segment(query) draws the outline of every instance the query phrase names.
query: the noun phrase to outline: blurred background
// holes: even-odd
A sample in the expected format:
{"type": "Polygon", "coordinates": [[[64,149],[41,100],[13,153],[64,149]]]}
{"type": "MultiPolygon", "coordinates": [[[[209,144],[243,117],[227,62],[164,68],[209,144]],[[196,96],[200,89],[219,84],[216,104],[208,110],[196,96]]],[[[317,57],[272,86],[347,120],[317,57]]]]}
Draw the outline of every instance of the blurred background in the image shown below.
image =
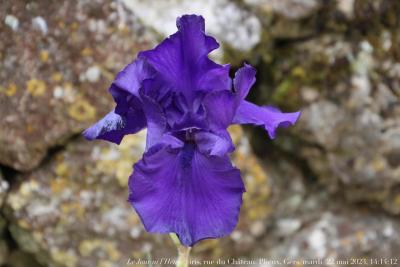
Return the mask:
{"type": "MultiPolygon", "coordinates": [[[[110,110],[114,105],[107,89],[116,73],[135,58],[138,51],[151,48],[166,36],[175,32],[175,18],[181,14],[192,13],[204,15],[206,22],[206,30],[220,41],[222,47],[211,56],[220,63],[231,63],[234,71],[246,61],[258,68],[257,82],[248,99],[256,103],[276,105],[286,112],[302,110],[302,116],[297,125],[281,131],[276,140],[270,141],[262,129],[233,127],[230,130],[238,147],[231,157],[241,170],[247,188],[238,226],[230,236],[217,240],[202,241],[192,251],[192,258],[210,260],[236,258],[250,259],[265,258],[270,260],[327,258],[332,259],[388,259],[400,256],[400,0],[173,0],[158,1],[140,0],[68,0],[50,1],[0,0],[0,266],[19,267],[111,267],[126,266],[128,259],[157,259],[163,257],[175,257],[177,251],[167,235],[147,235],[133,210],[126,201],[128,193],[127,180],[132,170],[132,164],[140,158],[144,147],[145,132],[126,138],[120,146],[98,141],[86,142],[79,133],[110,110]]],[[[387,261],[379,266],[390,266],[387,261]]]]}

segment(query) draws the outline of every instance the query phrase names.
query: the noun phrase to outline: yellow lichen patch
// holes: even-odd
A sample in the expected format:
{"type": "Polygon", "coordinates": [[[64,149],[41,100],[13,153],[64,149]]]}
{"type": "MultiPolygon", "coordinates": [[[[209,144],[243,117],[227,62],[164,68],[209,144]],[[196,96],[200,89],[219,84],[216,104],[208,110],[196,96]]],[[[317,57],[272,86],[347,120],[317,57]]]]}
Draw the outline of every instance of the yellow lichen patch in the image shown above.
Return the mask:
{"type": "Polygon", "coordinates": [[[357,240],[359,243],[363,243],[363,242],[365,238],[365,234],[364,232],[360,230],[361,231],[357,231],[355,234],[355,236],[357,240]]]}
{"type": "Polygon", "coordinates": [[[258,203],[258,206],[254,206],[250,208],[244,209],[247,210],[247,215],[248,215],[250,220],[254,221],[265,218],[266,217],[270,214],[271,210],[272,209],[268,206],[260,206],[259,207],[260,203],[258,203]]]}
{"type": "Polygon", "coordinates": [[[58,26],[60,29],[64,29],[65,27],[65,22],[64,21],[60,21],[58,22],[58,26]]]}
{"type": "Polygon", "coordinates": [[[17,88],[16,84],[12,83],[10,83],[6,91],[5,92],[6,95],[8,96],[12,96],[16,93],[17,89],[17,88]]]}
{"type": "Polygon", "coordinates": [[[17,91],[17,87],[14,83],[10,83],[7,88],[0,86],[0,93],[2,93],[10,97],[14,95],[15,95],[16,91],[17,91]]]}
{"type": "Polygon", "coordinates": [[[129,35],[130,33],[130,29],[127,25],[123,24],[119,26],[118,29],[119,33],[121,33],[121,35],[129,35]]]}
{"type": "Polygon", "coordinates": [[[36,96],[40,96],[44,94],[46,90],[46,85],[44,81],[35,79],[32,79],[28,81],[26,85],[27,86],[27,90],[31,95],[36,96]]]}
{"type": "Polygon", "coordinates": [[[386,163],[383,158],[382,158],[377,157],[373,159],[372,164],[373,167],[375,171],[380,172],[378,171],[383,171],[386,167],[386,163]]]}
{"type": "Polygon", "coordinates": [[[83,99],[78,99],[69,107],[68,112],[69,116],[78,121],[86,121],[91,120],[95,118],[96,112],[95,108],[87,101],[83,99]]]}
{"type": "Polygon", "coordinates": [[[113,261],[117,261],[121,258],[121,254],[118,250],[115,243],[114,242],[98,239],[94,239],[92,240],[85,240],[80,243],[79,247],[79,251],[82,256],[86,257],[91,255],[93,251],[98,249],[102,250],[108,254],[109,258],[113,261]]]}
{"type": "Polygon", "coordinates": [[[129,176],[133,169],[132,166],[133,165],[132,162],[128,161],[119,161],[121,162],[117,162],[116,171],[116,173],[117,179],[121,187],[126,187],[128,183],[128,180],[129,176]]]}
{"type": "Polygon", "coordinates": [[[34,132],[35,131],[35,127],[31,124],[28,124],[26,127],[26,132],[30,134],[34,132]]]}
{"type": "Polygon", "coordinates": [[[79,27],[79,23],[75,22],[73,22],[73,24],[72,22],[70,26],[71,30],[77,30],[79,27]]]}
{"type": "Polygon", "coordinates": [[[43,237],[43,233],[38,231],[34,231],[33,234],[33,238],[36,242],[41,243],[42,243],[43,237]]]}
{"type": "Polygon", "coordinates": [[[21,197],[16,194],[12,194],[8,196],[7,201],[12,208],[13,210],[17,211],[19,210],[26,205],[27,201],[25,197],[21,197]]]}
{"type": "Polygon", "coordinates": [[[400,207],[400,194],[397,194],[394,198],[393,202],[395,206],[400,207]]]}
{"type": "Polygon", "coordinates": [[[92,56],[93,54],[93,50],[91,48],[87,47],[86,47],[81,51],[81,55],[84,56],[92,56]]]}
{"type": "Polygon", "coordinates": [[[77,218],[82,219],[84,218],[85,210],[83,206],[78,202],[71,202],[69,203],[62,203],[60,206],[60,208],[63,214],[69,214],[73,213],[77,218]]]}
{"type": "Polygon", "coordinates": [[[198,253],[209,250],[214,250],[217,246],[219,242],[219,240],[217,239],[207,239],[197,244],[194,248],[196,251],[196,253],[198,253]]]}
{"type": "Polygon", "coordinates": [[[306,74],[304,69],[302,67],[298,66],[292,69],[292,75],[295,77],[302,79],[306,78],[306,74]]]}
{"type": "Polygon", "coordinates": [[[46,50],[41,50],[40,53],[40,60],[45,63],[48,62],[49,58],[49,52],[46,50]]]}
{"type": "Polygon", "coordinates": [[[58,262],[64,266],[71,267],[75,267],[77,264],[78,259],[76,255],[71,251],[60,251],[59,249],[55,248],[51,250],[51,256],[57,264],[58,262]]]}
{"type": "Polygon", "coordinates": [[[64,176],[68,174],[68,166],[65,162],[61,162],[57,164],[55,168],[55,172],[57,176],[64,176]]]}
{"type": "Polygon", "coordinates": [[[55,82],[57,82],[61,81],[63,77],[61,73],[60,72],[56,72],[51,75],[51,80],[55,82]]]}
{"type": "Polygon", "coordinates": [[[65,179],[62,179],[58,178],[56,179],[51,179],[50,184],[51,191],[56,194],[62,193],[64,189],[65,190],[67,182],[65,179]]]}
{"type": "Polygon", "coordinates": [[[124,138],[117,150],[114,146],[110,146],[106,148],[102,149],[100,159],[96,161],[96,169],[106,174],[115,175],[121,187],[126,187],[128,179],[133,169],[132,167],[134,163],[140,159],[144,150],[146,134],[145,130],[138,133],[139,134],[124,137],[124,138]]]}
{"type": "Polygon", "coordinates": [[[103,261],[99,263],[98,267],[113,267],[114,265],[112,262],[108,261],[103,261]]]}
{"type": "Polygon", "coordinates": [[[228,128],[228,130],[232,138],[234,144],[237,145],[242,137],[243,135],[243,131],[241,127],[237,125],[233,125],[228,128]]]}
{"type": "Polygon", "coordinates": [[[246,189],[248,193],[243,195],[243,203],[245,214],[244,216],[252,221],[260,220],[265,218],[270,214],[272,207],[267,203],[270,195],[270,189],[268,177],[258,160],[252,152],[248,139],[240,126],[233,126],[228,129],[231,135],[236,148],[235,152],[231,155],[235,166],[241,170],[242,176],[246,185],[246,189]]]}
{"type": "Polygon", "coordinates": [[[134,212],[130,213],[130,214],[128,218],[128,223],[131,225],[136,225],[141,222],[140,221],[139,217],[135,214],[137,213],[133,213],[134,212]]]}
{"type": "Polygon", "coordinates": [[[23,183],[20,187],[20,189],[19,191],[22,196],[29,196],[31,193],[39,190],[39,183],[32,179],[31,181],[23,183]]]}
{"type": "Polygon", "coordinates": [[[22,219],[18,220],[18,226],[24,229],[30,229],[30,225],[29,223],[22,219]]]}
{"type": "Polygon", "coordinates": [[[121,257],[121,253],[118,250],[115,243],[109,242],[105,243],[103,243],[105,246],[105,248],[111,260],[116,261],[121,257]]]}

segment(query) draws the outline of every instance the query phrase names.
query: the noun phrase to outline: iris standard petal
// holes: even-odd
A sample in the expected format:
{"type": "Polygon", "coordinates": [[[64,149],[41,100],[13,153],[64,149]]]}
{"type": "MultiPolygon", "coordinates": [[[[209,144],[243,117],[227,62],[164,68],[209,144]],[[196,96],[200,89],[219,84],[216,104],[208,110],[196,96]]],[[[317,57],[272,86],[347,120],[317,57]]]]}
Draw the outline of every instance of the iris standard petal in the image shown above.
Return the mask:
{"type": "Polygon", "coordinates": [[[207,94],[203,101],[203,104],[206,110],[207,116],[207,120],[209,124],[209,128],[214,131],[224,130],[231,124],[236,110],[235,99],[235,95],[231,91],[226,90],[214,92],[207,94]]]}
{"type": "Polygon", "coordinates": [[[156,74],[155,70],[148,64],[147,64],[145,60],[141,58],[138,58],[131,63],[124,67],[124,69],[118,73],[114,81],[113,80],[113,84],[116,88],[111,89],[111,94],[115,90],[122,90],[135,96],[139,98],[139,90],[141,87],[142,82],[146,79],[153,78],[156,74]]]}
{"type": "Polygon", "coordinates": [[[276,129],[279,127],[286,127],[292,125],[294,125],[300,116],[301,112],[285,113],[282,112],[278,109],[273,107],[265,106],[261,107],[244,100],[240,102],[240,104],[233,119],[233,123],[240,124],[252,124],[256,125],[263,126],[268,133],[271,139],[275,138],[276,134],[276,129]]]}
{"type": "Polygon", "coordinates": [[[139,58],[145,58],[148,63],[160,74],[167,83],[171,84],[175,91],[184,93],[185,97],[192,100],[195,91],[204,90],[210,90],[215,88],[222,89],[229,89],[230,85],[229,66],[222,66],[215,63],[208,59],[208,54],[219,46],[215,39],[205,34],[205,25],[204,20],[201,16],[191,15],[185,15],[177,19],[177,23],[178,31],[165,40],[154,49],[139,53],[139,58]]]}
{"type": "Polygon", "coordinates": [[[134,171],[129,180],[130,195],[129,200],[139,215],[147,231],[158,233],[168,233],[173,232],[177,234],[182,244],[188,246],[192,246],[197,242],[206,238],[218,238],[228,234],[235,228],[242,200],[242,195],[245,190],[238,170],[232,166],[228,156],[220,157],[202,155],[193,143],[186,143],[182,149],[159,149],[152,153],[145,154],[142,160],[135,165],[134,171]]]}
{"type": "Polygon", "coordinates": [[[166,130],[167,122],[161,106],[153,99],[150,97],[141,93],[141,97],[143,105],[143,110],[146,118],[147,124],[146,151],[159,142],[160,138],[162,137],[166,130]]]}
{"type": "Polygon", "coordinates": [[[100,139],[106,140],[114,143],[119,144],[125,135],[129,134],[133,134],[143,129],[146,125],[146,121],[144,115],[141,111],[132,112],[128,112],[123,116],[116,114],[113,110],[104,117],[99,121],[87,129],[83,133],[84,137],[89,140],[100,139]]]}
{"type": "Polygon", "coordinates": [[[118,73],[115,79],[111,85],[109,91],[117,104],[115,112],[123,116],[130,108],[141,109],[142,107],[139,94],[140,89],[144,80],[149,79],[155,76],[156,72],[150,65],[146,63],[144,59],[138,58],[131,63],[126,66],[123,70],[118,73]]]}
{"type": "Polygon", "coordinates": [[[256,74],[256,70],[251,65],[245,64],[244,65],[244,66],[238,70],[235,74],[234,81],[233,80],[235,92],[238,100],[244,100],[247,95],[249,91],[255,82],[256,80],[255,76],[256,74]]]}

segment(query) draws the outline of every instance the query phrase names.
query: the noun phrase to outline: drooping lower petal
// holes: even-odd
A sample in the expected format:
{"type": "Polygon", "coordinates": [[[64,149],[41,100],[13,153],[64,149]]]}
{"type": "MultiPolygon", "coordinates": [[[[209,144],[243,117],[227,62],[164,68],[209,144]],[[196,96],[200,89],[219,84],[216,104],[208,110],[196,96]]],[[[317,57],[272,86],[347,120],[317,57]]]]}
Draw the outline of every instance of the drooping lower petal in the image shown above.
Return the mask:
{"type": "Polygon", "coordinates": [[[141,111],[129,112],[124,116],[117,114],[113,110],[104,117],[99,121],[84,131],[83,134],[87,140],[101,139],[106,140],[114,143],[119,144],[125,135],[129,134],[133,134],[143,129],[146,125],[146,121],[144,115],[141,111]]]}
{"type": "Polygon", "coordinates": [[[273,107],[265,106],[261,107],[247,101],[241,101],[234,118],[232,123],[241,124],[252,124],[256,125],[263,126],[268,133],[271,139],[275,138],[276,134],[276,129],[279,127],[286,127],[292,125],[294,125],[300,116],[301,112],[285,113],[282,112],[278,109],[273,107]]]}
{"type": "Polygon", "coordinates": [[[202,155],[193,143],[187,143],[180,149],[161,149],[154,152],[145,154],[142,160],[135,165],[134,171],[129,180],[130,195],[129,200],[139,215],[148,232],[167,233],[173,232],[177,234],[182,244],[188,246],[192,246],[197,242],[206,238],[217,238],[229,234],[237,224],[238,216],[242,200],[242,194],[245,190],[241,179],[239,170],[233,167],[228,156],[219,157],[202,155]]]}

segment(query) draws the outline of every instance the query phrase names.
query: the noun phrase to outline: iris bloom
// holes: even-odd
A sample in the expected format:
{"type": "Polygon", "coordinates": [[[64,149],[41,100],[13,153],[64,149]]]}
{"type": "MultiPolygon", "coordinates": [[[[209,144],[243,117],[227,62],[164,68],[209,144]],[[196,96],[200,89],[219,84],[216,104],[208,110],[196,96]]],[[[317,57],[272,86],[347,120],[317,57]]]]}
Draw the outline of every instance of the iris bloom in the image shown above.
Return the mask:
{"type": "Polygon", "coordinates": [[[185,15],[177,19],[178,31],[151,50],[140,52],[135,60],[118,73],[109,90],[116,103],[115,109],[83,133],[88,140],[101,139],[119,144],[125,135],[135,133],[147,127],[146,149],[142,159],[134,165],[134,170],[129,179],[129,201],[136,210],[148,232],[161,233],[176,233],[184,246],[192,246],[200,240],[207,238],[218,238],[231,233],[237,223],[243,194],[245,190],[239,170],[232,166],[229,155],[235,148],[226,127],[233,124],[252,124],[264,127],[270,138],[274,138],[276,129],[281,126],[293,125],[299,117],[299,112],[283,113],[277,109],[266,106],[261,107],[244,100],[255,81],[256,69],[246,64],[236,72],[234,79],[229,76],[230,65],[219,65],[208,58],[208,54],[219,46],[215,39],[205,34],[204,20],[201,16],[185,15]]]}

